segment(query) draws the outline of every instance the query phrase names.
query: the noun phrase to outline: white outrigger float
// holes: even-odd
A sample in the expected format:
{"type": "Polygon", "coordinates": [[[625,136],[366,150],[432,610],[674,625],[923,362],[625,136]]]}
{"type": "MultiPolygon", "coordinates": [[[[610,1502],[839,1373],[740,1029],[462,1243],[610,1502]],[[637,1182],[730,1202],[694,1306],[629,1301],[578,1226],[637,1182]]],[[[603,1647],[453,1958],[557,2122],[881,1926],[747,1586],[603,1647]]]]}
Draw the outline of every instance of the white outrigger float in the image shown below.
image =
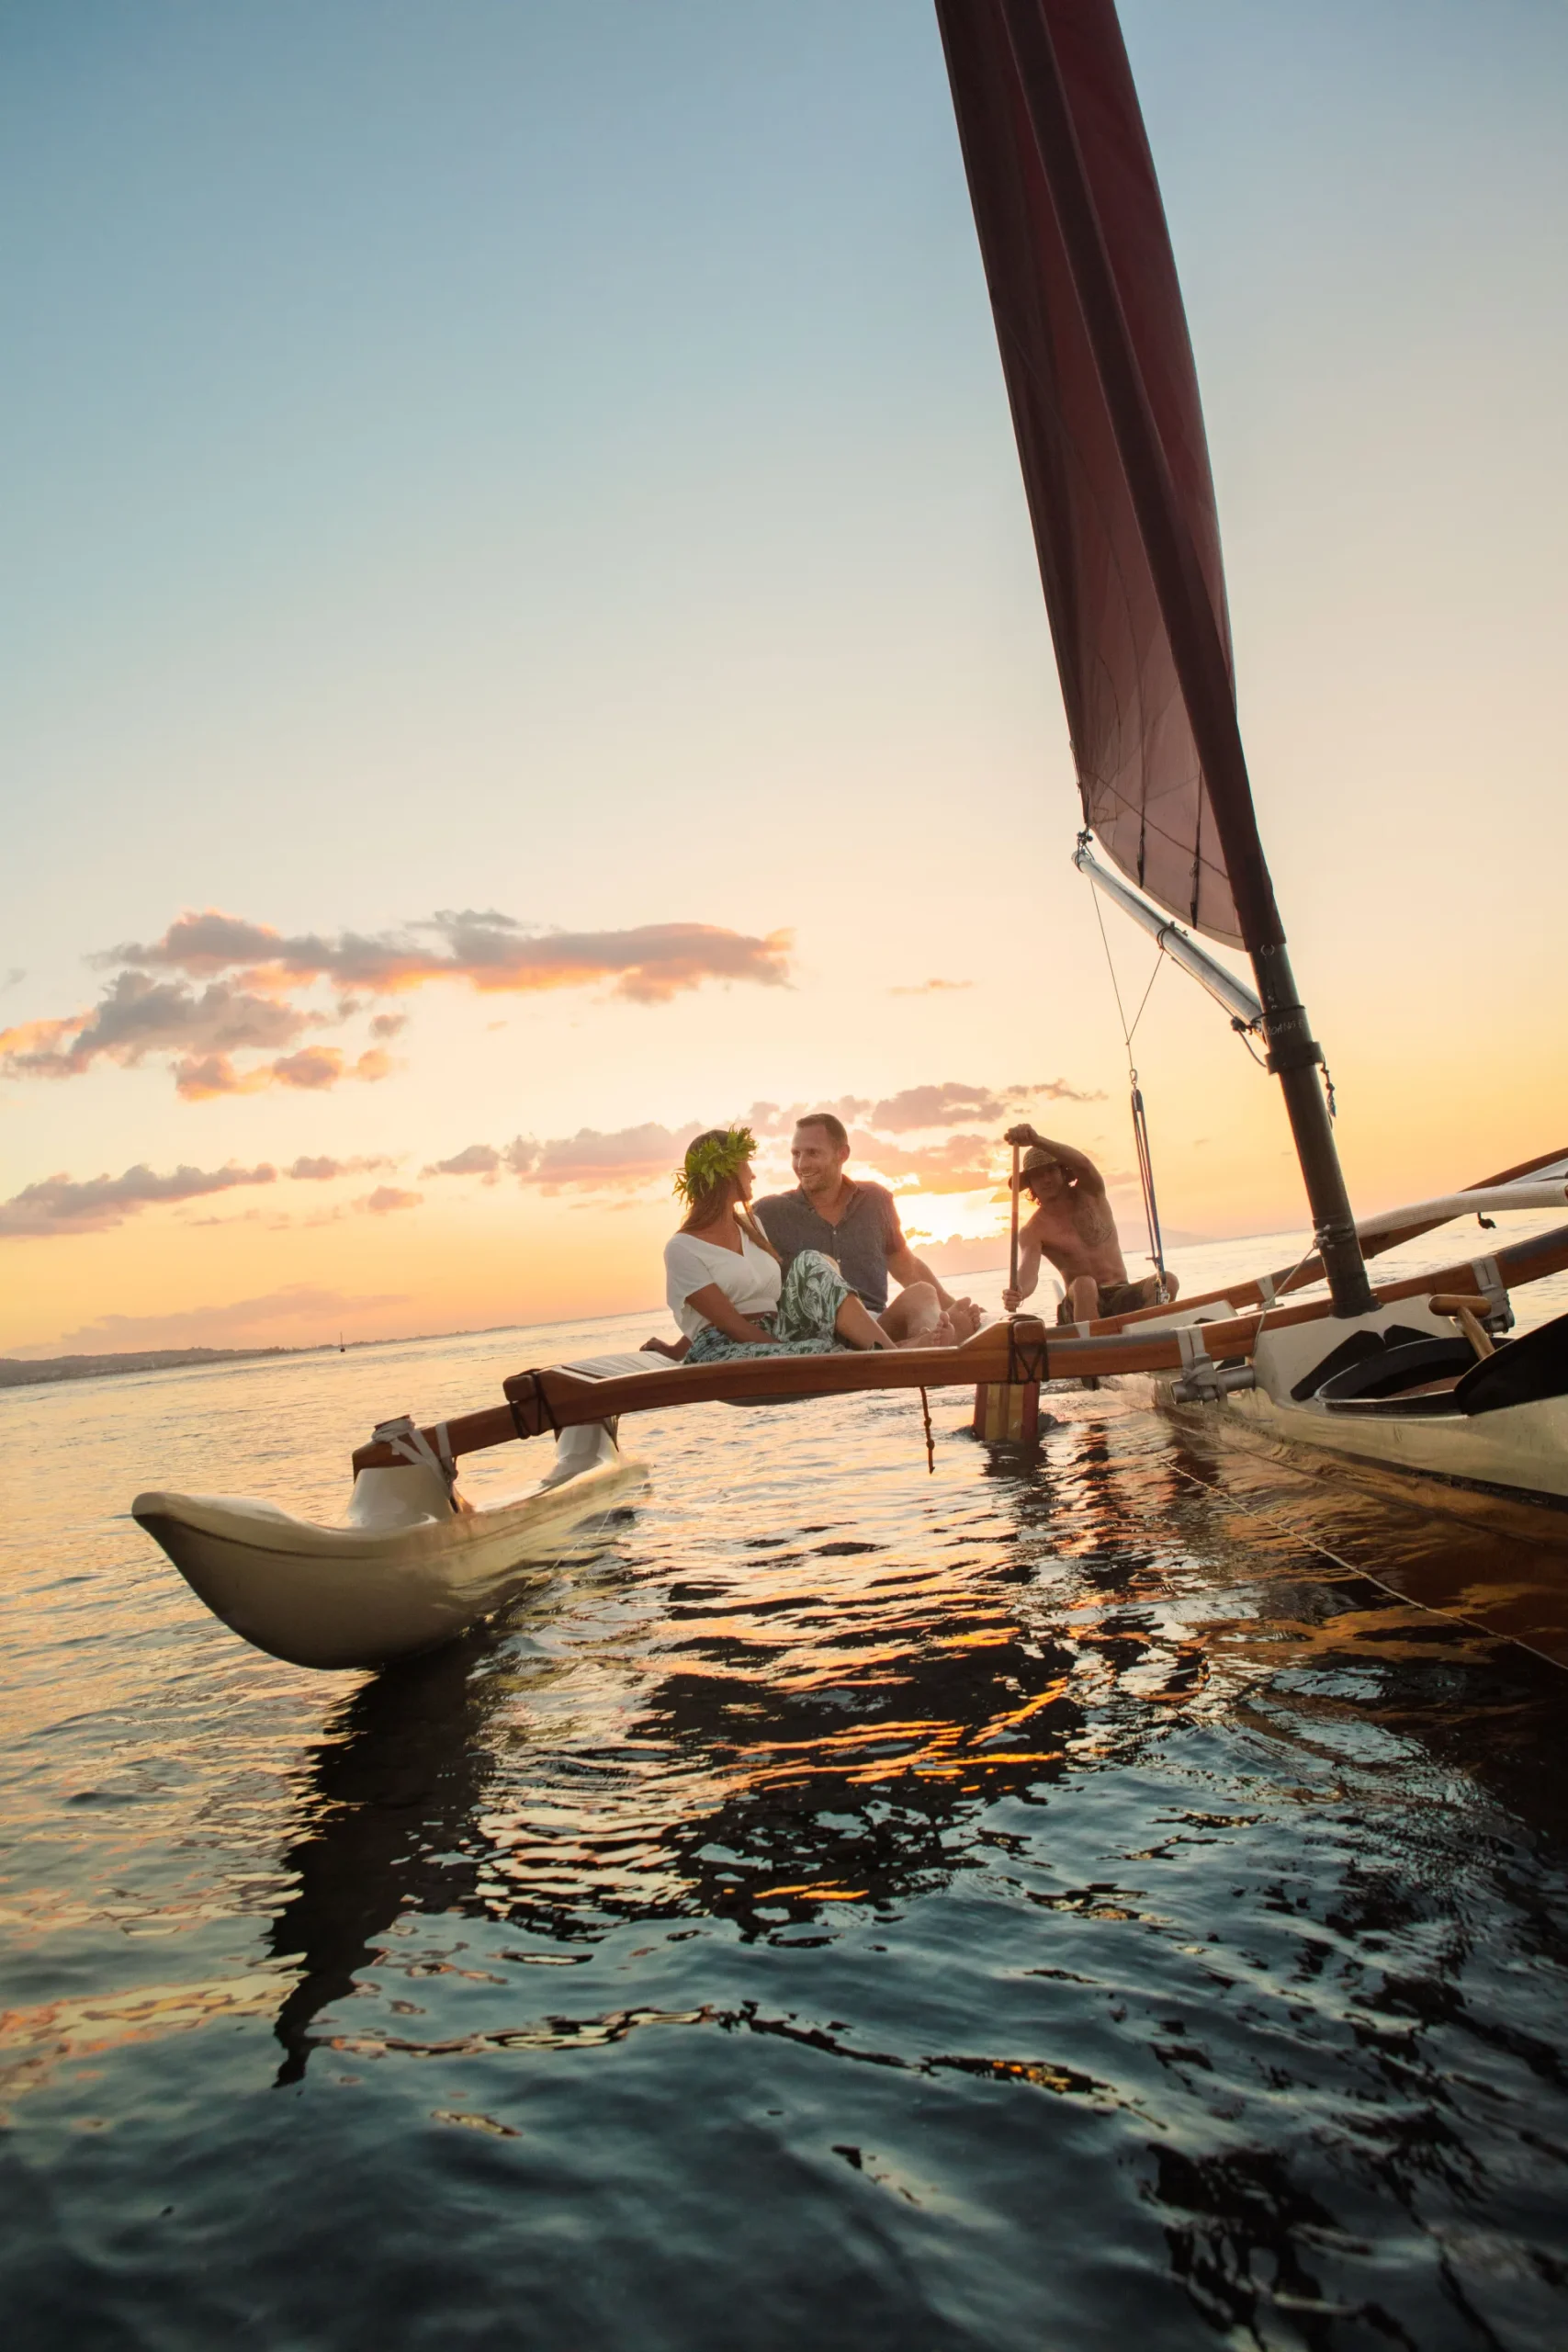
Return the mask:
{"type": "Polygon", "coordinates": [[[1568,1153],[1558,1150],[1469,1188],[1357,1224],[1340,1170],[1318,1047],[1296,988],[1258,831],[1236,717],[1220,540],[1195,372],[1156,176],[1112,0],[936,0],[1044,588],[1083,804],[1078,861],[1090,878],[1260,1040],[1281,1087],[1316,1234],[1314,1254],[1295,1268],[1201,1297],[1066,1329],[1017,1315],[956,1348],[675,1366],[645,1354],[525,1372],[503,1383],[504,1403],[429,1429],[386,1423],[355,1456],[355,1486],[344,1524],[314,1526],[263,1503],[148,1492],[132,1508],[209,1608],[256,1645],[308,1667],[374,1666],[434,1646],[506,1604],[641,1485],[615,1441],[623,1416],[711,1400],[742,1404],[957,1385],[1035,1396],[1042,1383],[1134,1372],[1156,1374],[1166,1407],[1228,1437],[1393,1478],[1440,1511],[1528,1510],[1536,1540],[1568,1546],[1568,1315],[1512,1339],[1512,1292],[1568,1268],[1568,1226],[1373,1290],[1366,1261],[1463,1214],[1544,1208],[1568,1200],[1568,1153]],[[457,1461],[475,1449],[554,1433],[552,1473],[514,1502],[470,1511],[456,1489],[457,1461]],[[1184,926],[1249,956],[1256,994],[1184,926]]]}
{"type": "Polygon", "coordinates": [[[132,1516],[162,1546],[208,1608],[254,1646],[297,1665],[323,1669],[374,1667],[439,1646],[549,1578],[562,1559],[644,1488],[646,1475],[597,1424],[561,1438],[552,1475],[515,1498],[480,1510],[468,1508],[455,1487],[454,1465],[404,1419],[376,1432],[401,1460],[356,1473],[344,1521],[335,1525],[304,1521],[264,1501],[152,1490],[136,1497],[132,1516]]]}

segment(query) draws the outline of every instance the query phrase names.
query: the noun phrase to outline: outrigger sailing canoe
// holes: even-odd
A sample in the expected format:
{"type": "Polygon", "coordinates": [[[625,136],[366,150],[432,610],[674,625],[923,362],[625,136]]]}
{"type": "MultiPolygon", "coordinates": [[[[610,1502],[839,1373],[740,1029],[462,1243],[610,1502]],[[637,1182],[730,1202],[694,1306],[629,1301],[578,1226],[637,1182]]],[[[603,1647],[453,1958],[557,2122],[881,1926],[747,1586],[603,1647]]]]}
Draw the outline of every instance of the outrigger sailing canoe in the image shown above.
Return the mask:
{"type": "Polygon", "coordinates": [[[954,1348],[740,1361],[689,1369],[644,1352],[522,1372],[503,1382],[503,1403],[422,1430],[406,1419],[385,1424],[353,1455],[355,1485],[344,1525],[307,1523],[266,1503],[152,1491],[138,1496],[132,1510],[214,1613],[256,1646],[307,1668],[373,1667],[438,1645],[547,1577],[573,1542],[640,1491],[646,1474],[616,1444],[622,1417],[708,1401],[751,1406],[885,1389],[997,1385],[1016,1388],[1127,1373],[1166,1374],[1173,1403],[1241,1410],[1269,1437],[1301,1438],[1490,1491],[1512,1493],[1559,1512],[1568,1544],[1568,1317],[1478,1359],[1448,1316],[1466,1319],[1483,1338],[1506,1316],[1508,1291],[1568,1267],[1568,1227],[1382,1287],[1370,1314],[1348,1322],[1322,1297],[1280,1304],[1307,1269],[1234,1285],[1230,1292],[1066,1331],[1019,1315],[954,1348]],[[558,1440],[551,1474],[531,1493],[500,1507],[469,1511],[456,1489],[457,1462],[472,1452],[548,1433],[558,1440]],[[1378,1407],[1412,1388],[1413,1445],[1403,1444],[1401,1418],[1378,1407]]]}
{"type": "Polygon", "coordinates": [[[1568,1226],[1373,1290],[1366,1261],[1460,1216],[1568,1201],[1568,1152],[1559,1150],[1453,1193],[1356,1223],[1338,1160],[1317,1046],[1297,989],[1256,818],[1236,715],[1219,534],[1195,371],[1156,175],[1112,0],[936,0],[1083,802],[1078,861],[1094,881],[1263,1041],[1282,1091],[1314,1226],[1315,1253],[1301,1265],[1202,1297],[1064,1330],[1019,1315],[955,1348],[674,1366],[649,1355],[602,1358],[514,1374],[498,1405],[428,1429],[389,1422],[354,1454],[355,1491],[343,1526],[313,1526],[263,1503],[148,1492],[132,1508],[212,1610],[256,1645],[309,1667],[371,1666],[436,1645],[502,1605],[640,1485],[615,1442],[623,1416],[702,1402],[760,1404],[893,1387],[1009,1386],[1134,1372],[1156,1374],[1167,1406],[1237,1436],[1401,1476],[1420,1495],[1523,1502],[1568,1544],[1568,1315],[1510,1340],[1512,1291],[1568,1268],[1568,1226]],[[516,1502],[470,1511],[457,1495],[456,1462],[474,1450],[551,1433],[558,1439],[551,1475],[516,1502]],[[1200,945],[1186,927],[1249,956],[1257,993],[1200,945]],[[1327,1297],[1289,1295],[1326,1281],[1327,1297]]]}

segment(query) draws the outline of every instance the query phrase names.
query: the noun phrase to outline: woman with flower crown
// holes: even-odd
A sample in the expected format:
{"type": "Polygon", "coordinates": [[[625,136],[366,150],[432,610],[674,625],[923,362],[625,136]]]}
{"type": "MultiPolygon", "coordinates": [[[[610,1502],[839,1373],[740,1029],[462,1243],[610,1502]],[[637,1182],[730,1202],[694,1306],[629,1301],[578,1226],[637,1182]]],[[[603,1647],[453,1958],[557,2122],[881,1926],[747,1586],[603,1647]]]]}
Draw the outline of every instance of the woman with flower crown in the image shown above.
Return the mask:
{"type": "Polygon", "coordinates": [[[748,1128],[708,1130],[690,1145],[673,1187],[688,1214],[664,1250],[668,1303],[688,1344],[683,1359],[689,1365],[741,1357],[821,1353],[839,1349],[886,1349],[895,1345],[829,1259],[810,1250],[795,1256],[787,1272],[750,1211],[755,1139],[748,1128]]]}

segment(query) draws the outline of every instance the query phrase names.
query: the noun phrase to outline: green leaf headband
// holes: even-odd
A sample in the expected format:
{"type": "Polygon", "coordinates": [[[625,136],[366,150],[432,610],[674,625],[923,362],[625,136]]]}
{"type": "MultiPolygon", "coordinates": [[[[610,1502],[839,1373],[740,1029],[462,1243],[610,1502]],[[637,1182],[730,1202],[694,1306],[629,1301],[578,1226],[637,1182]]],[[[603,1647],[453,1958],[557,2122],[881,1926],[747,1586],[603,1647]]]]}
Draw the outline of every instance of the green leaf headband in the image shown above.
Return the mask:
{"type": "Polygon", "coordinates": [[[734,1177],[741,1164],[756,1153],[756,1139],[748,1126],[732,1127],[723,1135],[699,1137],[688,1149],[682,1168],[674,1176],[673,1190],[676,1197],[692,1208],[716,1190],[721,1182],[734,1177]]]}

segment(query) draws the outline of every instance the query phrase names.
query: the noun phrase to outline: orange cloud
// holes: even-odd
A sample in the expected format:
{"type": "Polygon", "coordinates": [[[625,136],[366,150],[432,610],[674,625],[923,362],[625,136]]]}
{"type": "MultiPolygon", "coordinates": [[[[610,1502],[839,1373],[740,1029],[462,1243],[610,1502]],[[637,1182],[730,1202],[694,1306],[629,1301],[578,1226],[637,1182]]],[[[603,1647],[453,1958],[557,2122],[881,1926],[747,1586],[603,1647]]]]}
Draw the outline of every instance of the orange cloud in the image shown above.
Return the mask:
{"type": "Polygon", "coordinates": [[[990,1185],[996,1181],[994,1163],[998,1155],[997,1140],[977,1135],[955,1135],[936,1145],[912,1148],[901,1147],[863,1130],[852,1133],[852,1149],[856,1160],[892,1181],[912,1177],[921,1191],[931,1193],[970,1192],[990,1185]]]}
{"type": "Polygon", "coordinates": [[[162,1177],[143,1163],[131,1167],[117,1179],[107,1176],[78,1182],[62,1173],[28,1186],[0,1206],[0,1238],[21,1238],[100,1231],[118,1227],[130,1216],[152,1204],[196,1199],[240,1186],[271,1184],[277,1180],[276,1169],[265,1163],[248,1170],[232,1164],[210,1172],[185,1165],[162,1177]]]}
{"type": "Polygon", "coordinates": [[[310,1182],[330,1182],[346,1175],[374,1172],[393,1168],[398,1164],[394,1159],[381,1156],[359,1157],[343,1160],[321,1155],[299,1157],[285,1172],[292,1180],[310,1182]]]}
{"type": "Polygon", "coordinates": [[[694,1121],[676,1130],[653,1122],[617,1131],[579,1130],[574,1136],[538,1141],[519,1136],[501,1149],[485,1143],[472,1144],[448,1158],[425,1165],[423,1176],[478,1176],[485,1184],[493,1184],[503,1170],[516,1175],[520,1182],[552,1195],[564,1191],[631,1192],[657,1181],[670,1182],[700,1123],[694,1121]]]}
{"type": "Polygon", "coordinates": [[[213,982],[198,992],[183,981],[159,982],[138,971],[120,971],[93,1011],[58,1020],[32,1022],[0,1032],[0,1070],[9,1077],[68,1077],[84,1073],[99,1057],[133,1067],[150,1054],[177,1052],[184,1056],[221,1057],[240,1049],[275,1050],[293,1045],[321,1016],[227,982],[213,982]]]}
{"type": "MultiPolygon", "coordinates": [[[[247,1169],[231,1163],[211,1171],[184,1164],[164,1176],[141,1162],[120,1174],[77,1182],[62,1172],[30,1185],[0,1205],[0,1238],[56,1237],[112,1229],[147,1207],[201,1199],[239,1187],[271,1185],[279,1181],[280,1170],[268,1162],[247,1169]]],[[[342,1159],[301,1155],[281,1174],[290,1181],[315,1183],[389,1169],[397,1162],[380,1156],[342,1159]]],[[[420,1203],[423,1195],[384,1185],[351,1204],[378,1215],[420,1203]]]]}
{"type": "Polygon", "coordinates": [[[129,943],[87,959],[99,967],[119,966],[96,1008],[62,1018],[33,1020],[0,1031],[0,1077],[65,1078],[83,1074],[101,1059],[131,1068],[152,1055],[171,1057],[179,1096],[192,1102],[281,1084],[316,1091],[349,1078],[374,1081],[392,1068],[380,1047],[406,1025],[407,1014],[378,1011],[368,1023],[375,1045],[350,1065],[335,1049],[300,1046],[306,1032],[350,1020],[365,1010],[366,998],[453,980],[482,992],[536,992],[609,982],[613,995],[652,1005],[716,979],[773,987],[788,984],[790,934],[783,930],[760,938],[702,923],[667,923],[594,933],[534,932],[497,910],[445,911],[393,933],[288,935],[212,910],[183,915],[152,944],[129,943]],[[325,983],[336,992],[330,1012],[300,1004],[290,992],[325,983]],[[274,1056],[265,1065],[237,1069],[232,1056],[245,1050],[274,1056]]]}
{"type": "Polygon", "coordinates": [[[267,926],[210,910],[184,915],[151,944],[128,943],[92,960],[144,973],[167,970],[198,978],[240,973],[249,988],[323,979],[383,993],[455,978],[482,991],[532,991],[611,981],[615,993],[639,1002],[660,1002],[710,979],[742,980],[771,987],[786,984],[791,933],[781,930],[761,939],[706,923],[665,923],[595,933],[534,932],[496,910],[443,910],[398,933],[285,935],[267,926]]]}
{"type": "MultiPolygon", "coordinates": [[[[995,1182],[1002,1156],[999,1135],[960,1134],[933,1144],[911,1147],[889,1138],[955,1126],[962,1121],[994,1120],[998,1127],[1022,1104],[1042,1098],[1098,1100],[1058,1080],[998,1088],[951,1080],[911,1087],[879,1102],[853,1095],[787,1105],[757,1101],[745,1114],[745,1123],[763,1143],[786,1138],[803,1113],[829,1109],[848,1124],[864,1120],[851,1136],[855,1161],[894,1181],[913,1179],[927,1192],[956,1193],[982,1189],[995,1182]]],[[[673,1129],[655,1122],[618,1131],[581,1130],[575,1136],[538,1142],[520,1136],[502,1148],[479,1141],[422,1168],[425,1178],[473,1176],[492,1186],[505,1171],[545,1192],[629,1193],[670,1178],[701,1122],[673,1129]]]]}
{"type": "Polygon", "coordinates": [[[421,1193],[383,1185],[355,1201],[352,1205],[357,1210],[376,1216],[382,1216],[420,1205],[424,1198],[421,1193]]]}
{"type": "Polygon", "coordinates": [[[693,1136],[701,1131],[696,1122],[673,1131],[655,1123],[607,1133],[584,1128],[572,1137],[547,1141],[539,1148],[537,1159],[523,1180],[550,1193],[564,1189],[630,1190],[661,1178],[669,1182],[693,1136]]]}
{"type": "Polygon", "coordinates": [[[215,1053],[197,1059],[183,1059],[175,1064],[175,1092],[186,1101],[202,1101],[220,1095],[251,1093],[278,1085],[311,1091],[329,1089],[345,1079],[377,1082],[390,1073],[391,1060],[380,1048],[368,1049],[350,1065],[336,1047],[311,1046],[245,1072],[237,1072],[228,1056],[215,1053]]]}

